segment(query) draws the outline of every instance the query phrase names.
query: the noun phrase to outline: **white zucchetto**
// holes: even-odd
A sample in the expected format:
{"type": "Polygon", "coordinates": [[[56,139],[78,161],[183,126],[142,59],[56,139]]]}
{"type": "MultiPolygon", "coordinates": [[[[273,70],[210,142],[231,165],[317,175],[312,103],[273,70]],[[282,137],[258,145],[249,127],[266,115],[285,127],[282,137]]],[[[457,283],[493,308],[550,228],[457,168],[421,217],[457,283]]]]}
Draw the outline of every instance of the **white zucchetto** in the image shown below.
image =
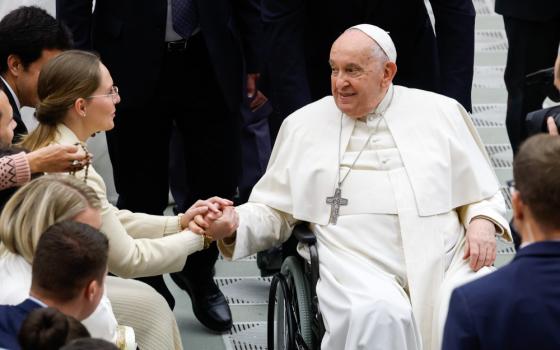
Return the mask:
{"type": "Polygon", "coordinates": [[[395,46],[391,38],[388,33],[384,30],[376,26],[369,24],[359,24],[348,29],[355,29],[359,30],[368,36],[376,42],[381,48],[388,57],[389,61],[396,62],[397,55],[395,46]]]}

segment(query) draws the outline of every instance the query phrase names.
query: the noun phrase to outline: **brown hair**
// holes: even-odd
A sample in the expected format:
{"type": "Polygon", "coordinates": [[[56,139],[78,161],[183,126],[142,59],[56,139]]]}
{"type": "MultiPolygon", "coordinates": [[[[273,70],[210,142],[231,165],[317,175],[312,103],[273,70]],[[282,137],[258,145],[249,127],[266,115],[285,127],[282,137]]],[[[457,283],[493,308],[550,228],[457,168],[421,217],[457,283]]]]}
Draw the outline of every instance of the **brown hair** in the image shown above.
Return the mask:
{"type": "Polygon", "coordinates": [[[100,86],[100,61],[98,56],[93,53],[77,50],[68,50],[50,60],[43,66],[38,79],[38,95],[40,101],[35,112],[35,117],[39,123],[36,129],[23,139],[21,146],[32,151],[50,144],[56,139],[56,126],[62,122],[68,111],[77,99],[89,96],[100,86]]]}
{"type": "Polygon", "coordinates": [[[46,175],[32,181],[22,187],[9,199],[0,216],[0,255],[6,250],[22,256],[27,262],[32,263],[37,243],[42,233],[51,225],[61,221],[71,219],[89,207],[101,209],[101,203],[94,189],[74,177],[66,175],[46,175]]]}
{"type": "Polygon", "coordinates": [[[514,160],[513,170],[516,190],[518,191],[522,200],[530,209],[538,224],[547,229],[560,229],[560,137],[544,134],[540,134],[531,137],[524,142],[514,160]]]}
{"type": "Polygon", "coordinates": [[[22,350],[34,350],[38,349],[47,350],[56,350],[75,339],[89,338],[90,334],[84,326],[79,321],[72,317],[64,314],[54,308],[49,307],[36,309],[30,313],[22,324],[18,334],[18,339],[22,350]]]}
{"type": "Polygon", "coordinates": [[[51,226],[42,234],[37,246],[32,266],[32,277],[31,290],[49,299],[65,302],[75,299],[91,281],[96,280],[102,285],[107,270],[108,252],[108,238],[96,229],[86,224],[68,220],[60,222],[51,226]]]}

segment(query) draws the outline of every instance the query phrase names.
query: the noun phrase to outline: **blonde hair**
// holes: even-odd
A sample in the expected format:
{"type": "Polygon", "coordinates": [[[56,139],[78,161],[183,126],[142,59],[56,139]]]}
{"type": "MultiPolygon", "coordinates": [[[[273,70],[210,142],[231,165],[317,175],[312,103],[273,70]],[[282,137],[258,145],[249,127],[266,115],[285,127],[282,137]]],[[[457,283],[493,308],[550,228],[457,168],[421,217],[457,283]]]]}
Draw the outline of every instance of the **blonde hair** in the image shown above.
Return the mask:
{"type": "Polygon", "coordinates": [[[93,94],[100,84],[101,75],[99,57],[92,53],[78,50],[68,50],[50,60],[43,66],[39,76],[37,89],[40,102],[36,108],[35,117],[39,123],[36,129],[24,138],[20,145],[26,149],[33,150],[46,146],[54,142],[56,138],[56,128],[64,119],[68,111],[78,98],[85,98],[93,94]]]}
{"type": "Polygon", "coordinates": [[[101,203],[95,191],[80,180],[67,175],[46,175],[30,182],[17,191],[6,204],[0,218],[0,256],[7,251],[23,256],[27,262],[32,263],[33,257],[37,243],[41,235],[47,228],[56,223],[73,218],[89,207],[97,209],[101,208],[101,203]]]}

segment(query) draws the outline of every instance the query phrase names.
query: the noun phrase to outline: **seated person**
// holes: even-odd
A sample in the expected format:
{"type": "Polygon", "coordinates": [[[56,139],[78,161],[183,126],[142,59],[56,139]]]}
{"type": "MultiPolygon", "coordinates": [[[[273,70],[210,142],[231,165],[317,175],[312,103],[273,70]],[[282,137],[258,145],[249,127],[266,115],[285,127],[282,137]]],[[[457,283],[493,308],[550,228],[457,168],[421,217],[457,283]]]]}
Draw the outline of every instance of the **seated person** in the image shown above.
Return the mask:
{"type": "Polygon", "coordinates": [[[105,277],[107,272],[108,246],[108,240],[104,235],[89,225],[71,221],[63,221],[48,228],[41,236],[38,242],[32,267],[32,281],[28,299],[17,305],[6,305],[0,306],[0,347],[15,350],[19,349],[18,336],[22,323],[31,311],[44,307],[53,307],[66,315],[71,316],[81,321],[90,316],[97,307],[103,295],[105,277]]]}
{"type": "Polygon", "coordinates": [[[395,46],[386,31],[371,25],[358,25],[347,30],[334,42],[330,54],[332,94],[295,112],[284,121],[278,136],[267,171],[254,188],[248,203],[237,207],[239,226],[235,234],[236,218],[224,210],[224,215],[215,221],[197,215],[190,230],[220,239],[218,244],[225,257],[237,259],[279,244],[288,239],[295,224],[300,221],[308,221],[317,238],[320,278],[316,290],[326,330],[321,349],[439,349],[449,294],[457,283],[481,274],[493,264],[496,254],[495,234],[506,234],[505,204],[484,148],[468,115],[458,102],[438,94],[392,85],[397,70],[395,46]]]}
{"type": "Polygon", "coordinates": [[[7,14],[0,20],[0,41],[2,45],[0,52],[0,88],[3,88],[13,109],[14,119],[17,123],[15,130],[17,140],[19,142],[21,135],[28,133],[26,127],[22,120],[19,109],[24,106],[35,108],[38,102],[37,91],[37,78],[44,63],[64,50],[72,48],[72,37],[68,29],[43,9],[35,6],[21,6],[7,14]]]}
{"type": "MultiPolygon", "coordinates": [[[[0,291],[0,304],[19,304],[28,297],[31,284],[31,266],[37,242],[44,231],[52,224],[66,220],[73,220],[86,223],[96,228],[101,227],[100,201],[93,189],[74,177],[66,175],[46,175],[32,181],[18,190],[14,196],[9,200],[0,217],[0,280],[4,283],[0,291]]],[[[174,336],[179,333],[175,317],[165,301],[153,288],[141,282],[114,277],[107,277],[105,290],[107,295],[103,297],[96,312],[83,322],[93,336],[115,342],[119,333],[119,326],[115,317],[116,314],[120,324],[132,327],[137,335],[136,340],[143,349],[149,349],[151,345],[163,344],[167,345],[172,344],[167,348],[181,348],[180,337],[177,343],[174,336]],[[145,316],[139,319],[138,314],[145,316]]],[[[111,249],[109,249],[109,262],[111,258],[111,249]]]]}
{"type": "Polygon", "coordinates": [[[45,350],[57,350],[64,345],[75,339],[85,338],[89,338],[90,335],[86,328],[77,320],[74,317],[66,315],[54,308],[49,307],[32,310],[29,314],[21,326],[18,337],[21,350],[34,350],[38,349],[45,350]]]}
{"type": "Polygon", "coordinates": [[[534,349],[545,350],[560,349],[560,268],[560,172],[560,137],[541,134],[532,137],[524,142],[514,160],[513,170],[515,183],[512,195],[513,214],[514,224],[522,238],[521,248],[511,263],[491,274],[454,290],[450,302],[443,343],[443,350],[507,349],[511,350],[534,349]]]}

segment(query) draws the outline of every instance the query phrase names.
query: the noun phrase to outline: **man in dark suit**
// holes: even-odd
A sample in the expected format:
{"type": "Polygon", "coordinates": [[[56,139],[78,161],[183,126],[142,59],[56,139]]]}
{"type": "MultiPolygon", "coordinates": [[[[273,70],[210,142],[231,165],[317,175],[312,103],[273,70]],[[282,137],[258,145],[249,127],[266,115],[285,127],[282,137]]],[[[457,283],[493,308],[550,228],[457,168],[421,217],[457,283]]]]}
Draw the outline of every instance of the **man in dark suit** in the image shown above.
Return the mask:
{"type": "Polygon", "coordinates": [[[471,95],[473,76],[474,63],[475,19],[476,14],[472,0],[430,0],[434,16],[439,68],[439,93],[455,99],[470,113],[472,109],[471,95]]]}
{"type": "MultiPolygon", "coordinates": [[[[168,203],[168,190],[169,139],[174,123],[182,135],[186,177],[187,197],[177,211],[182,212],[198,199],[216,195],[229,199],[235,195],[240,169],[240,106],[244,94],[255,95],[258,76],[256,38],[259,31],[259,14],[256,0],[125,0],[119,1],[97,0],[92,14],[92,0],[57,0],[57,17],[71,28],[77,48],[97,50],[119,86],[122,101],[118,106],[114,129],[106,135],[113,167],[116,187],[119,194],[118,207],[151,214],[162,214],[168,203]]],[[[225,298],[213,280],[213,269],[218,253],[214,243],[209,249],[190,255],[184,271],[171,275],[179,286],[187,290],[193,302],[194,313],[205,326],[216,331],[228,331],[232,326],[231,314],[225,298]]],[[[173,308],[174,300],[160,276],[146,280],[159,291],[173,308]]]]}
{"type": "Polygon", "coordinates": [[[530,138],[523,144],[515,158],[514,167],[515,188],[512,194],[512,201],[514,213],[514,224],[522,236],[521,248],[514,259],[510,264],[491,274],[456,289],[452,295],[444,335],[443,350],[509,349],[507,350],[536,349],[543,350],[560,348],[560,271],[560,219],[558,213],[560,209],[560,137],[542,134],[530,138]]]}
{"type": "Polygon", "coordinates": [[[65,28],[43,9],[32,7],[21,7],[8,13],[0,22],[0,85],[7,95],[13,110],[13,117],[17,124],[14,134],[16,135],[14,142],[20,141],[18,135],[27,134],[27,129],[21,118],[19,109],[24,106],[34,107],[38,104],[37,87],[38,75],[44,63],[64,50],[72,46],[69,31],[65,28]]]}
{"type": "Polygon", "coordinates": [[[503,16],[504,24],[509,46],[505,73],[504,78],[508,94],[506,124],[508,134],[514,153],[516,153],[520,145],[528,136],[526,131],[525,120],[527,113],[542,108],[542,104],[545,98],[545,92],[525,85],[525,75],[542,69],[553,67],[560,42],[560,1],[552,0],[519,1],[503,0],[496,0],[495,11],[503,16]]]}
{"type": "Polygon", "coordinates": [[[0,305],[0,348],[15,350],[20,348],[17,338],[20,327],[30,312],[41,307],[53,307],[65,314],[73,317],[81,321],[90,316],[97,307],[103,294],[105,277],[107,272],[108,246],[108,241],[105,235],[88,225],[71,221],[64,221],[48,228],[41,236],[37,245],[32,266],[32,280],[29,298],[17,305],[0,305]]]}

